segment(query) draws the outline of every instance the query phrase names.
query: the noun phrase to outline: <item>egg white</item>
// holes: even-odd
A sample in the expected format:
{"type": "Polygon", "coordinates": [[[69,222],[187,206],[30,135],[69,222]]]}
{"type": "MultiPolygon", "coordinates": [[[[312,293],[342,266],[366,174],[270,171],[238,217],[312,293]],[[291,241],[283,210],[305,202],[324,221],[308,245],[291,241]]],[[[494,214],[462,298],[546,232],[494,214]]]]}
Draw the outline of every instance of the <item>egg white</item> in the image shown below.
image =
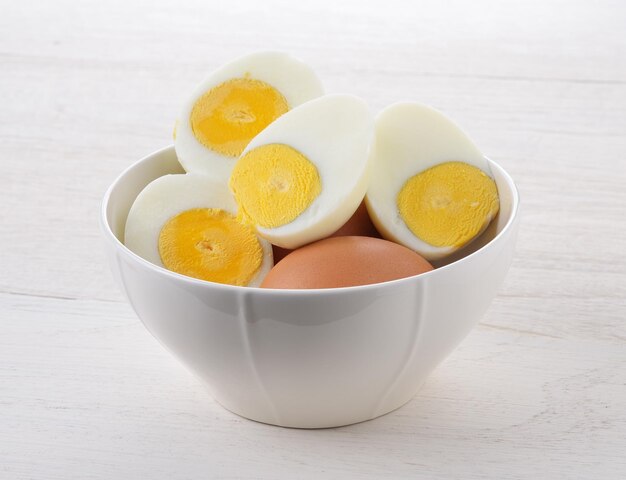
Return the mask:
{"type": "Polygon", "coordinates": [[[196,88],[184,104],[176,124],[175,147],[178,158],[186,172],[205,174],[213,178],[226,182],[237,159],[217,152],[208,148],[198,141],[193,132],[190,120],[190,115],[197,100],[209,90],[231,79],[247,77],[267,83],[283,95],[290,109],[323,94],[323,88],[321,82],[313,70],[306,64],[292,56],[284,53],[268,51],[250,54],[236,59],[220,67],[214,71],[203,81],[196,88]]]}
{"type": "Polygon", "coordinates": [[[453,122],[440,112],[428,106],[412,102],[403,102],[390,105],[378,115],[375,122],[375,139],[372,151],[372,181],[366,194],[366,204],[373,223],[384,238],[394,241],[414,250],[429,260],[437,260],[453,252],[459,248],[454,246],[438,247],[428,244],[413,234],[400,215],[397,204],[398,195],[407,180],[423,171],[442,163],[453,161],[460,161],[476,167],[492,177],[490,169],[486,159],[470,138],[453,122]]]}
{"type": "Polygon", "coordinates": [[[368,106],[362,99],[351,95],[327,95],[306,103],[288,112],[276,120],[252,140],[242,154],[243,156],[252,149],[269,144],[285,144],[300,152],[317,168],[322,190],[316,199],[295,219],[289,223],[275,228],[256,227],[259,235],[280,247],[292,249],[326,237],[338,230],[354,213],[363,199],[370,179],[369,148],[373,127],[373,119],[368,106]]]}
{"type": "MultiPolygon", "coordinates": [[[[214,208],[221,209],[235,216],[237,212],[237,206],[230,192],[225,184],[211,179],[203,175],[191,174],[173,174],[161,177],[148,184],[138,195],[129,212],[126,223],[124,241],[126,247],[141,257],[158,266],[165,268],[161,260],[158,248],[159,235],[166,222],[176,215],[187,210],[198,208],[214,208]]],[[[261,267],[248,286],[259,286],[273,265],[273,257],[271,243],[257,236],[263,251],[263,258],[261,267]]]]}

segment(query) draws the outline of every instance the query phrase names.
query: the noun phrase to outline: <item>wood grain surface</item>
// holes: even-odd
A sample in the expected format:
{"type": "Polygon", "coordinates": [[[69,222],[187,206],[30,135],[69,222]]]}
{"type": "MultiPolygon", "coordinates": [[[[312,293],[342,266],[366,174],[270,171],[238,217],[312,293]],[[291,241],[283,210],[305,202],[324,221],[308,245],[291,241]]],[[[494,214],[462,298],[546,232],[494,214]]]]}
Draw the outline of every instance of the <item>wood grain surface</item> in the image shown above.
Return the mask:
{"type": "Polygon", "coordinates": [[[324,478],[501,479],[626,478],[626,62],[626,3],[619,1],[548,0],[447,2],[271,1],[214,2],[128,1],[0,2],[0,165],[0,479],[173,479],[212,478],[315,479],[324,478]],[[397,100],[415,100],[435,105],[463,126],[484,152],[510,172],[520,188],[523,214],[516,257],[503,288],[480,324],[432,376],[415,399],[397,411],[373,421],[338,429],[303,431],[261,425],[230,414],[146,332],[115,285],[105,262],[98,223],[100,198],[111,181],[133,161],[171,142],[174,118],[190,90],[209,71],[231,58],[260,48],[285,50],[312,64],[330,92],[350,92],[364,97],[376,111],[397,100]]]}

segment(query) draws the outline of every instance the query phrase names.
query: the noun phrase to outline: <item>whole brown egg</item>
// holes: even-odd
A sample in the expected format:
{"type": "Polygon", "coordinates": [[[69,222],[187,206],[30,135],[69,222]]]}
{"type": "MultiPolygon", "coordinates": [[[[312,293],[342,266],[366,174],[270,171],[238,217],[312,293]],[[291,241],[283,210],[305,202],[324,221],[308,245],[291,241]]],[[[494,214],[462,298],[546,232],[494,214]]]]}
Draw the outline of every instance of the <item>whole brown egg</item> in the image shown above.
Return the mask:
{"type": "Polygon", "coordinates": [[[336,288],[378,283],[416,275],[433,269],[430,263],[414,251],[395,243],[378,238],[358,236],[343,236],[324,239],[294,250],[271,269],[261,285],[262,288],[285,289],[301,289],[336,288]]]}

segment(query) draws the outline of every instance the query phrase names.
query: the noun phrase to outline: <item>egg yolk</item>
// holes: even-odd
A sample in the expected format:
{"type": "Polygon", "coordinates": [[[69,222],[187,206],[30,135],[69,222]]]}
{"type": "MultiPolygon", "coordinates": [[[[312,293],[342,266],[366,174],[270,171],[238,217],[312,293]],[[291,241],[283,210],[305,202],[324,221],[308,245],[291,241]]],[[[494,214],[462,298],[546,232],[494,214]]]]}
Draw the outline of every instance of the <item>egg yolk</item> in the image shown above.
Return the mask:
{"type": "Polygon", "coordinates": [[[243,220],[264,228],[275,228],[290,223],[309,207],[321,191],[321,181],[316,167],[301,153],[288,145],[280,144],[267,144],[251,150],[239,159],[235,166],[230,179],[230,187],[240,208],[240,214],[243,220]]]}
{"type": "Polygon", "coordinates": [[[440,164],[426,170],[412,177],[404,184],[397,197],[397,204],[401,217],[413,234],[432,246],[441,247],[453,246],[458,247],[463,246],[483,230],[499,210],[498,192],[495,181],[478,168],[462,162],[453,161],[440,164]]]}
{"type": "Polygon", "coordinates": [[[263,250],[253,230],[237,221],[233,215],[220,209],[197,208],[182,212],[168,220],[161,230],[158,241],[158,248],[163,265],[171,271],[199,279],[226,284],[245,286],[254,278],[261,266],[263,257],[263,250]]]}
{"type": "Polygon", "coordinates": [[[262,81],[248,78],[235,78],[220,84],[206,92],[195,102],[190,115],[190,123],[194,135],[199,142],[206,147],[226,156],[235,157],[240,155],[252,138],[277,118],[289,110],[289,106],[283,95],[270,85],[262,81]]]}

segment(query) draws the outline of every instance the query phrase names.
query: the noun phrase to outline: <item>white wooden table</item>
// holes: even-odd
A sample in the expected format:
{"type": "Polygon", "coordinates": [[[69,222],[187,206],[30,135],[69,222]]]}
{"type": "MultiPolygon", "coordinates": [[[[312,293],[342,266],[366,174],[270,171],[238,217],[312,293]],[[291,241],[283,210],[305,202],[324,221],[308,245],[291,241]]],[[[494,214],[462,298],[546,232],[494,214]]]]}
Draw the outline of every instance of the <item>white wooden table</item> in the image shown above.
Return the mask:
{"type": "Polygon", "coordinates": [[[465,479],[560,478],[626,479],[626,45],[626,3],[619,1],[560,0],[417,2],[387,0],[371,7],[356,1],[318,1],[308,7],[285,1],[207,2],[64,2],[2,2],[0,21],[0,216],[0,479],[383,478],[465,479]],[[462,124],[486,153],[512,173],[522,194],[523,216],[517,254],[504,287],[479,326],[431,377],[418,396],[402,409],[374,421],[338,429],[305,431],[276,428],[244,420],[218,407],[201,384],[170,357],[144,329],[114,285],[105,262],[98,224],[99,202],[107,186],[128,164],[170,142],[174,118],[187,93],[209,70],[232,58],[259,48],[288,50],[315,67],[330,92],[351,92],[367,99],[375,111],[394,101],[412,99],[432,104],[462,124]]]}

